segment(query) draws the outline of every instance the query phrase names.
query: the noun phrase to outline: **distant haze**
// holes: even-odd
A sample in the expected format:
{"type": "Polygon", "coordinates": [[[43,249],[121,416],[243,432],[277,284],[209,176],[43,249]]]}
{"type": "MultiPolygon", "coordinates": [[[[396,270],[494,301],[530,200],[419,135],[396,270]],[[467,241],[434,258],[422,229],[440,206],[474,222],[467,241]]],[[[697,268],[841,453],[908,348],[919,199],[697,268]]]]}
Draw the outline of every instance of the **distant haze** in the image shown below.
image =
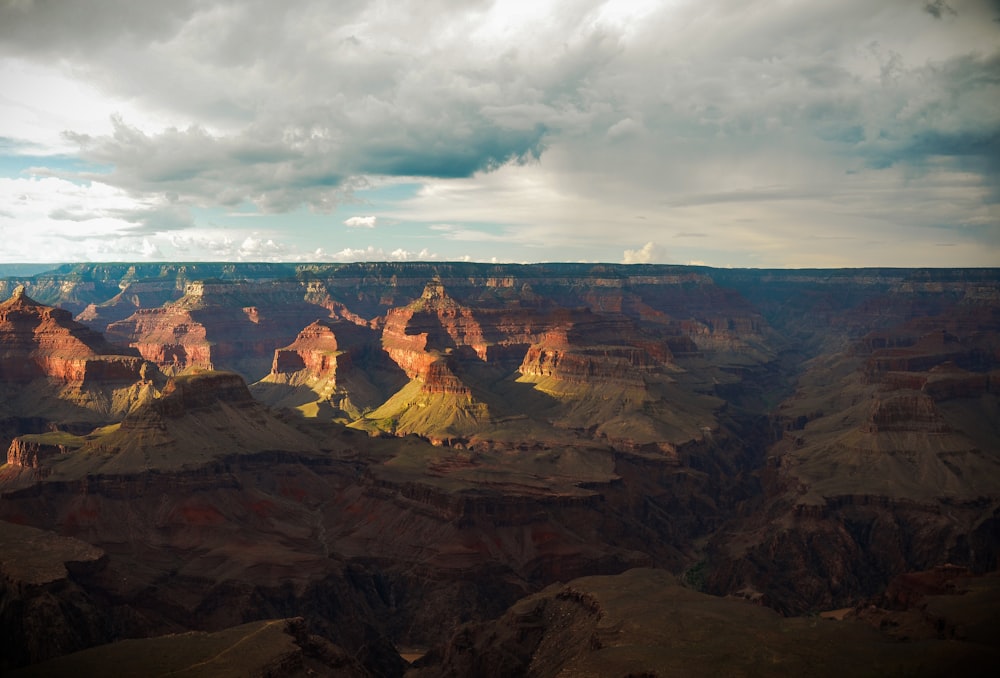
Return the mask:
{"type": "Polygon", "coordinates": [[[731,0],[320,2],[95,0],[87,3],[0,0],[0,262],[115,261],[345,261],[376,260],[569,261],[701,264],[719,267],[994,266],[1000,264],[1000,8],[998,0],[845,0],[838,2],[731,0]]]}

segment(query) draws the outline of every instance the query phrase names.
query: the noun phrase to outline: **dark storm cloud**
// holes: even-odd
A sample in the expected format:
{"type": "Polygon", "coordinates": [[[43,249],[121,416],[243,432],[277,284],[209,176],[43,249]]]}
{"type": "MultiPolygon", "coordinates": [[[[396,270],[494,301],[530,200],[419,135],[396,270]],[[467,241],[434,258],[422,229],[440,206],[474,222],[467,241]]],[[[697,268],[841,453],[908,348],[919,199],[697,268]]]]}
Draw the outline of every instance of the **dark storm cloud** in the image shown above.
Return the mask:
{"type": "Polygon", "coordinates": [[[469,133],[444,135],[430,140],[401,138],[398,143],[384,143],[376,147],[357,149],[361,155],[354,160],[357,171],[364,173],[406,176],[449,178],[468,177],[481,170],[489,170],[511,161],[520,162],[539,158],[544,130],[540,125],[532,130],[517,130],[501,129],[485,124],[469,133]]]}
{"type": "Polygon", "coordinates": [[[1000,89],[1000,52],[987,56],[962,56],[943,63],[918,69],[897,84],[897,89],[884,96],[885,106],[893,115],[880,122],[877,132],[858,146],[871,167],[884,168],[900,163],[919,169],[944,159],[959,169],[980,173],[994,186],[1000,185],[1000,89]]]}
{"type": "Polygon", "coordinates": [[[80,176],[115,185],[136,193],[178,193],[201,203],[216,203],[231,206],[250,201],[267,211],[287,211],[305,203],[320,210],[335,206],[344,183],[352,176],[369,174],[442,177],[467,177],[480,170],[488,170],[509,161],[522,161],[539,156],[543,130],[503,130],[482,121],[479,126],[460,130],[420,127],[410,130],[402,129],[378,138],[359,132],[356,138],[332,138],[324,134],[297,134],[293,131],[251,128],[233,136],[214,136],[198,126],[183,130],[171,129],[151,136],[116,118],[113,136],[96,138],[80,135],[70,135],[80,146],[82,156],[89,161],[114,166],[110,174],[84,174],[80,176]]]}
{"type": "Polygon", "coordinates": [[[946,15],[957,16],[957,12],[943,0],[935,0],[932,2],[927,2],[924,6],[924,11],[925,11],[936,19],[940,19],[946,15]]]}

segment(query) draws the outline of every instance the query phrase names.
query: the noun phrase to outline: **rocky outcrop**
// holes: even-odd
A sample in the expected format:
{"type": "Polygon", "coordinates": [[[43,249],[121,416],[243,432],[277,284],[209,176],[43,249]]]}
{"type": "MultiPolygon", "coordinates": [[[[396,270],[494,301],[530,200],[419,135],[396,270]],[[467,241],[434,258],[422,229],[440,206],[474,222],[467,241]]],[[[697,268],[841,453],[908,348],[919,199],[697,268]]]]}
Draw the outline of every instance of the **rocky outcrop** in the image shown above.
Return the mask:
{"type": "Polygon", "coordinates": [[[405,383],[405,377],[379,345],[377,334],[366,326],[335,318],[317,321],[304,328],[290,345],[275,350],[270,373],[252,388],[256,397],[271,405],[295,408],[304,411],[312,409],[316,416],[327,413],[335,418],[354,419],[375,408],[405,383]]]}
{"type": "Polygon", "coordinates": [[[924,431],[930,433],[941,433],[949,430],[936,408],[933,398],[923,392],[905,391],[879,397],[873,401],[869,418],[864,430],[872,433],[886,431],[924,431]]]}
{"type": "Polygon", "coordinates": [[[170,373],[177,373],[192,366],[207,369],[235,369],[253,381],[267,375],[275,348],[291,343],[298,328],[326,315],[326,310],[303,301],[298,285],[279,284],[257,285],[203,281],[187,283],[182,298],[155,309],[141,309],[125,319],[107,325],[107,334],[112,340],[134,347],[145,358],[170,373]]]}
{"type": "Polygon", "coordinates": [[[83,444],[83,440],[70,434],[60,433],[31,435],[20,436],[13,439],[8,449],[6,458],[7,464],[24,468],[38,469],[45,461],[57,456],[67,453],[78,448],[83,444]]]}
{"type": "MultiPolygon", "coordinates": [[[[906,571],[952,562],[976,572],[996,567],[1000,470],[996,421],[1000,377],[996,271],[747,271],[667,266],[416,264],[78,266],[67,270],[65,297],[55,276],[33,281],[31,289],[95,307],[83,315],[95,324],[144,300],[143,281],[188,292],[158,309],[136,308],[118,336],[175,372],[220,364],[254,380],[252,395],[306,415],[278,414],[255,403],[235,374],[178,374],[162,398],[138,407],[103,404],[121,426],[99,432],[82,416],[59,426],[86,439],[79,449],[33,446],[24,437],[0,475],[0,515],[89,540],[109,553],[107,569],[77,582],[103,606],[112,627],[146,635],[196,628],[219,630],[249,619],[303,614],[327,640],[353,652],[372,646],[360,628],[369,624],[376,638],[419,644],[439,642],[439,630],[501,614],[505,605],[550,583],[650,563],[689,573],[689,583],[730,595],[791,613],[854,605],[906,571]],[[352,435],[331,420],[367,430],[352,435]]],[[[52,419],[34,385],[56,385],[58,404],[77,408],[83,382],[97,388],[136,356],[105,356],[100,363],[38,362],[42,376],[0,392],[4,436],[46,432],[52,419]]],[[[503,650],[530,662],[576,644],[578,636],[558,632],[531,648],[518,643],[563,618],[586,627],[564,599],[520,624],[503,650]]],[[[488,649],[494,628],[465,638],[502,666],[504,655],[488,649]]],[[[455,644],[445,666],[461,674],[476,662],[455,644]]],[[[612,652],[578,654],[615,676],[612,652]]],[[[612,636],[589,626],[581,638],[613,643],[612,636]]],[[[160,392],[149,367],[144,378],[149,397],[160,392]]]]}
{"type": "Polygon", "coordinates": [[[640,387],[644,385],[643,373],[671,361],[672,356],[666,344],[641,346],[622,344],[592,344],[585,339],[580,341],[587,334],[574,327],[575,343],[571,338],[571,333],[564,330],[548,331],[541,342],[529,348],[518,370],[525,377],[552,377],[558,380],[578,384],[595,383],[626,384],[640,387]],[[656,352],[655,358],[647,348],[656,352]]]}
{"type": "Polygon", "coordinates": [[[125,320],[110,323],[107,328],[108,335],[111,339],[135,348],[143,358],[152,362],[168,373],[175,373],[190,367],[213,369],[211,345],[207,338],[205,327],[194,319],[189,311],[182,309],[141,309],[125,320]]]}
{"type": "MultiPolygon", "coordinates": [[[[171,378],[167,383],[160,398],[148,405],[147,409],[156,411],[167,416],[178,417],[195,410],[214,407],[221,403],[237,406],[243,406],[255,404],[244,380],[236,373],[195,371],[195,372],[171,378]]],[[[122,425],[126,425],[131,419],[127,416],[122,425]]]]}
{"type": "Polygon", "coordinates": [[[973,313],[967,303],[954,305],[937,317],[907,318],[813,363],[800,379],[798,392],[781,405],[787,424],[780,440],[772,444],[762,475],[763,495],[758,505],[712,539],[708,585],[715,592],[751,591],[761,601],[791,615],[827,607],[847,607],[884,589],[894,577],[951,563],[980,573],[996,568],[1000,551],[995,539],[1000,505],[1000,432],[988,422],[999,405],[990,380],[998,360],[986,349],[1000,338],[1000,327],[968,320],[992,316],[989,307],[973,313]]]}
{"type": "Polygon", "coordinates": [[[345,353],[340,348],[333,324],[322,321],[316,321],[301,331],[292,344],[275,351],[271,373],[288,375],[305,370],[310,374],[317,377],[329,377],[334,379],[337,371],[337,358],[345,353]]]}
{"type": "MultiPolygon", "coordinates": [[[[447,643],[428,652],[408,675],[420,678],[466,675],[492,676],[528,675],[540,678],[573,675],[627,676],[711,676],[727,673],[739,675],[842,675],[844,671],[860,675],[879,675],[892,670],[915,675],[943,675],[956,671],[987,676],[996,651],[988,640],[977,635],[959,640],[939,637],[913,642],[891,641],[889,634],[857,621],[827,622],[783,618],[769,610],[736,599],[711,597],[691,590],[663,571],[639,568],[614,576],[581,578],[548,589],[518,602],[495,620],[462,626],[447,643]]],[[[976,631],[986,626],[977,620],[976,631]]]]}
{"type": "Polygon", "coordinates": [[[122,351],[111,345],[100,335],[73,321],[70,312],[40,304],[27,297],[23,286],[16,288],[11,298],[0,305],[0,383],[23,384],[38,378],[46,378],[60,383],[82,385],[86,379],[101,381],[134,382],[139,380],[143,361],[136,355],[122,355],[122,351]]]}
{"type": "Polygon", "coordinates": [[[121,292],[107,301],[89,304],[76,316],[76,320],[99,332],[106,332],[109,324],[123,320],[140,310],[156,308],[178,299],[183,294],[183,286],[179,286],[178,280],[162,279],[160,280],[123,282],[121,292]]]}
{"type": "Polygon", "coordinates": [[[425,380],[433,364],[447,351],[462,347],[469,347],[481,360],[485,355],[486,349],[481,326],[473,317],[471,309],[461,306],[447,294],[439,281],[431,281],[426,286],[420,298],[405,307],[389,310],[382,328],[382,344],[387,353],[406,373],[409,378],[425,380]]]}
{"type": "Polygon", "coordinates": [[[37,662],[109,640],[111,633],[107,612],[77,583],[80,576],[102,570],[108,559],[102,550],[84,542],[27,526],[0,521],[0,625],[4,638],[4,651],[0,657],[0,668],[5,674],[14,667],[37,662]]]}

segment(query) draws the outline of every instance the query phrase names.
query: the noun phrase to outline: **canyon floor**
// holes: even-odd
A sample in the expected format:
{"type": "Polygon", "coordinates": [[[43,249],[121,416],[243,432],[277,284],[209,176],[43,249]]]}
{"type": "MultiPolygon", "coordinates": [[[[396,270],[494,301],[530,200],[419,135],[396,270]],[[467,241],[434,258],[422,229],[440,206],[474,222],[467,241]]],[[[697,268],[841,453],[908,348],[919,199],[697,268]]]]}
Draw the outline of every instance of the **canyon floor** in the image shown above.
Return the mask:
{"type": "Polygon", "coordinates": [[[996,574],[1000,549],[1000,269],[731,270],[655,265],[376,264],[93,264],[65,266],[27,278],[0,277],[0,444],[8,451],[0,473],[0,669],[13,675],[97,675],[115,665],[137,675],[551,676],[860,674],[971,675],[996,662],[1000,623],[996,574]]]}

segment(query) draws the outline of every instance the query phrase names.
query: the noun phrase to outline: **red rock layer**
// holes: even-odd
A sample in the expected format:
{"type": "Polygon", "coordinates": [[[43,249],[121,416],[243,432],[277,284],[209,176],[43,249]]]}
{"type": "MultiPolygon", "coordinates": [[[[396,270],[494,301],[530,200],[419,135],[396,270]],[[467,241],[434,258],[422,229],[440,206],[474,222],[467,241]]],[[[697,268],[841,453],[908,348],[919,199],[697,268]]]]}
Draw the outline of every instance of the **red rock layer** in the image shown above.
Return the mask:
{"type": "Polygon", "coordinates": [[[471,396],[471,389],[457,377],[446,358],[436,360],[430,364],[424,376],[424,383],[421,390],[425,393],[436,393],[466,396],[471,396]]]}
{"type": "Polygon", "coordinates": [[[110,344],[99,334],[74,321],[68,311],[39,304],[25,295],[23,287],[19,287],[11,298],[0,305],[0,382],[24,384],[43,377],[65,384],[78,385],[113,382],[126,383],[141,380],[142,361],[138,356],[121,355],[121,351],[110,344]]]}
{"type": "Polygon", "coordinates": [[[137,349],[143,358],[169,370],[178,371],[189,367],[212,368],[212,348],[206,336],[206,328],[192,317],[190,311],[166,307],[162,309],[141,309],[127,319],[109,324],[107,331],[109,338],[129,345],[137,349]]]}
{"type": "MultiPolygon", "coordinates": [[[[482,328],[471,309],[462,306],[446,294],[440,282],[434,281],[428,283],[421,297],[405,307],[392,309],[388,312],[382,331],[382,344],[387,353],[411,378],[427,379],[433,365],[443,351],[460,347],[468,347],[482,360],[486,359],[488,346],[482,328]]],[[[436,368],[438,377],[443,374],[441,366],[436,368]]]]}
{"type": "Polygon", "coordinates": [[[176,280],[157,280],[123,283],[124,289],[112,299],[100,304],[90,303],[75,319],[100,332],[106,332],[109,324],[125,319],[140,309],[158,307],[177,299],[181,294],[176,280]]]}
{"type": "Polygon", "coordinates": [[[36,469],[40,467],[40,463],[48,459],[65,453],[70,449],[64,445],[49,444],[31,441],[18,437],[11,442],[7,452],[7,464],[24,468],[32,468],[36,469]]]}
{"type": "Polygon", "coordinates": [[[112,339],[136,348],[144,358],[173,373],[192,367],[207,369],[225,368],[239,371],[252,380],[266,376],[275,348],[286,345],[294,339],[296,330],[326,314],[323,308],[305,302],[292,294],[300,291],[296,285],[290,292],[283,283],[257,284],[192,282],[188,284],[181,299],[157,309],[141,309],[128,318],[108,325],[108,334],[112,339]]]}
{"type": "MultiPolygon", "coordinates": [[[[431,389],[443,392],[465,392],[468,388],[459,388],[455,374],[455,359],[442,362],[441,355],[454,351],[454,355],[505,366],[527,376],[554,376],[578,383],[608,381],[642,384],[642,371],[672,362],[673,356],[668,340],[645,337],[628,318],[620,314],[596,314],[589,310],[555,309],[475,309],[461,305],[448,295],[438,281],[428,284],[421,298],[406,307],[389,310],[381,336],[384,348],[409,377],[423,379],[431,389]]],[[[684,350],[697,351],[690,338],[678,343],[684,350]]],[[[619,308],[620,303],[615,303],[603,306],[619,308]]]]}
{"type": "Polygon", "coordinates": [[[308,370],[310,374],[317,376],[333,376],[336,372],[336,359],[339,349],[337,337],[330,325],[321,321],[315,321],[300,332],[293,343],[288,346],[275,351],[271,373],[290,373],[302,370],[308,370]]]}

